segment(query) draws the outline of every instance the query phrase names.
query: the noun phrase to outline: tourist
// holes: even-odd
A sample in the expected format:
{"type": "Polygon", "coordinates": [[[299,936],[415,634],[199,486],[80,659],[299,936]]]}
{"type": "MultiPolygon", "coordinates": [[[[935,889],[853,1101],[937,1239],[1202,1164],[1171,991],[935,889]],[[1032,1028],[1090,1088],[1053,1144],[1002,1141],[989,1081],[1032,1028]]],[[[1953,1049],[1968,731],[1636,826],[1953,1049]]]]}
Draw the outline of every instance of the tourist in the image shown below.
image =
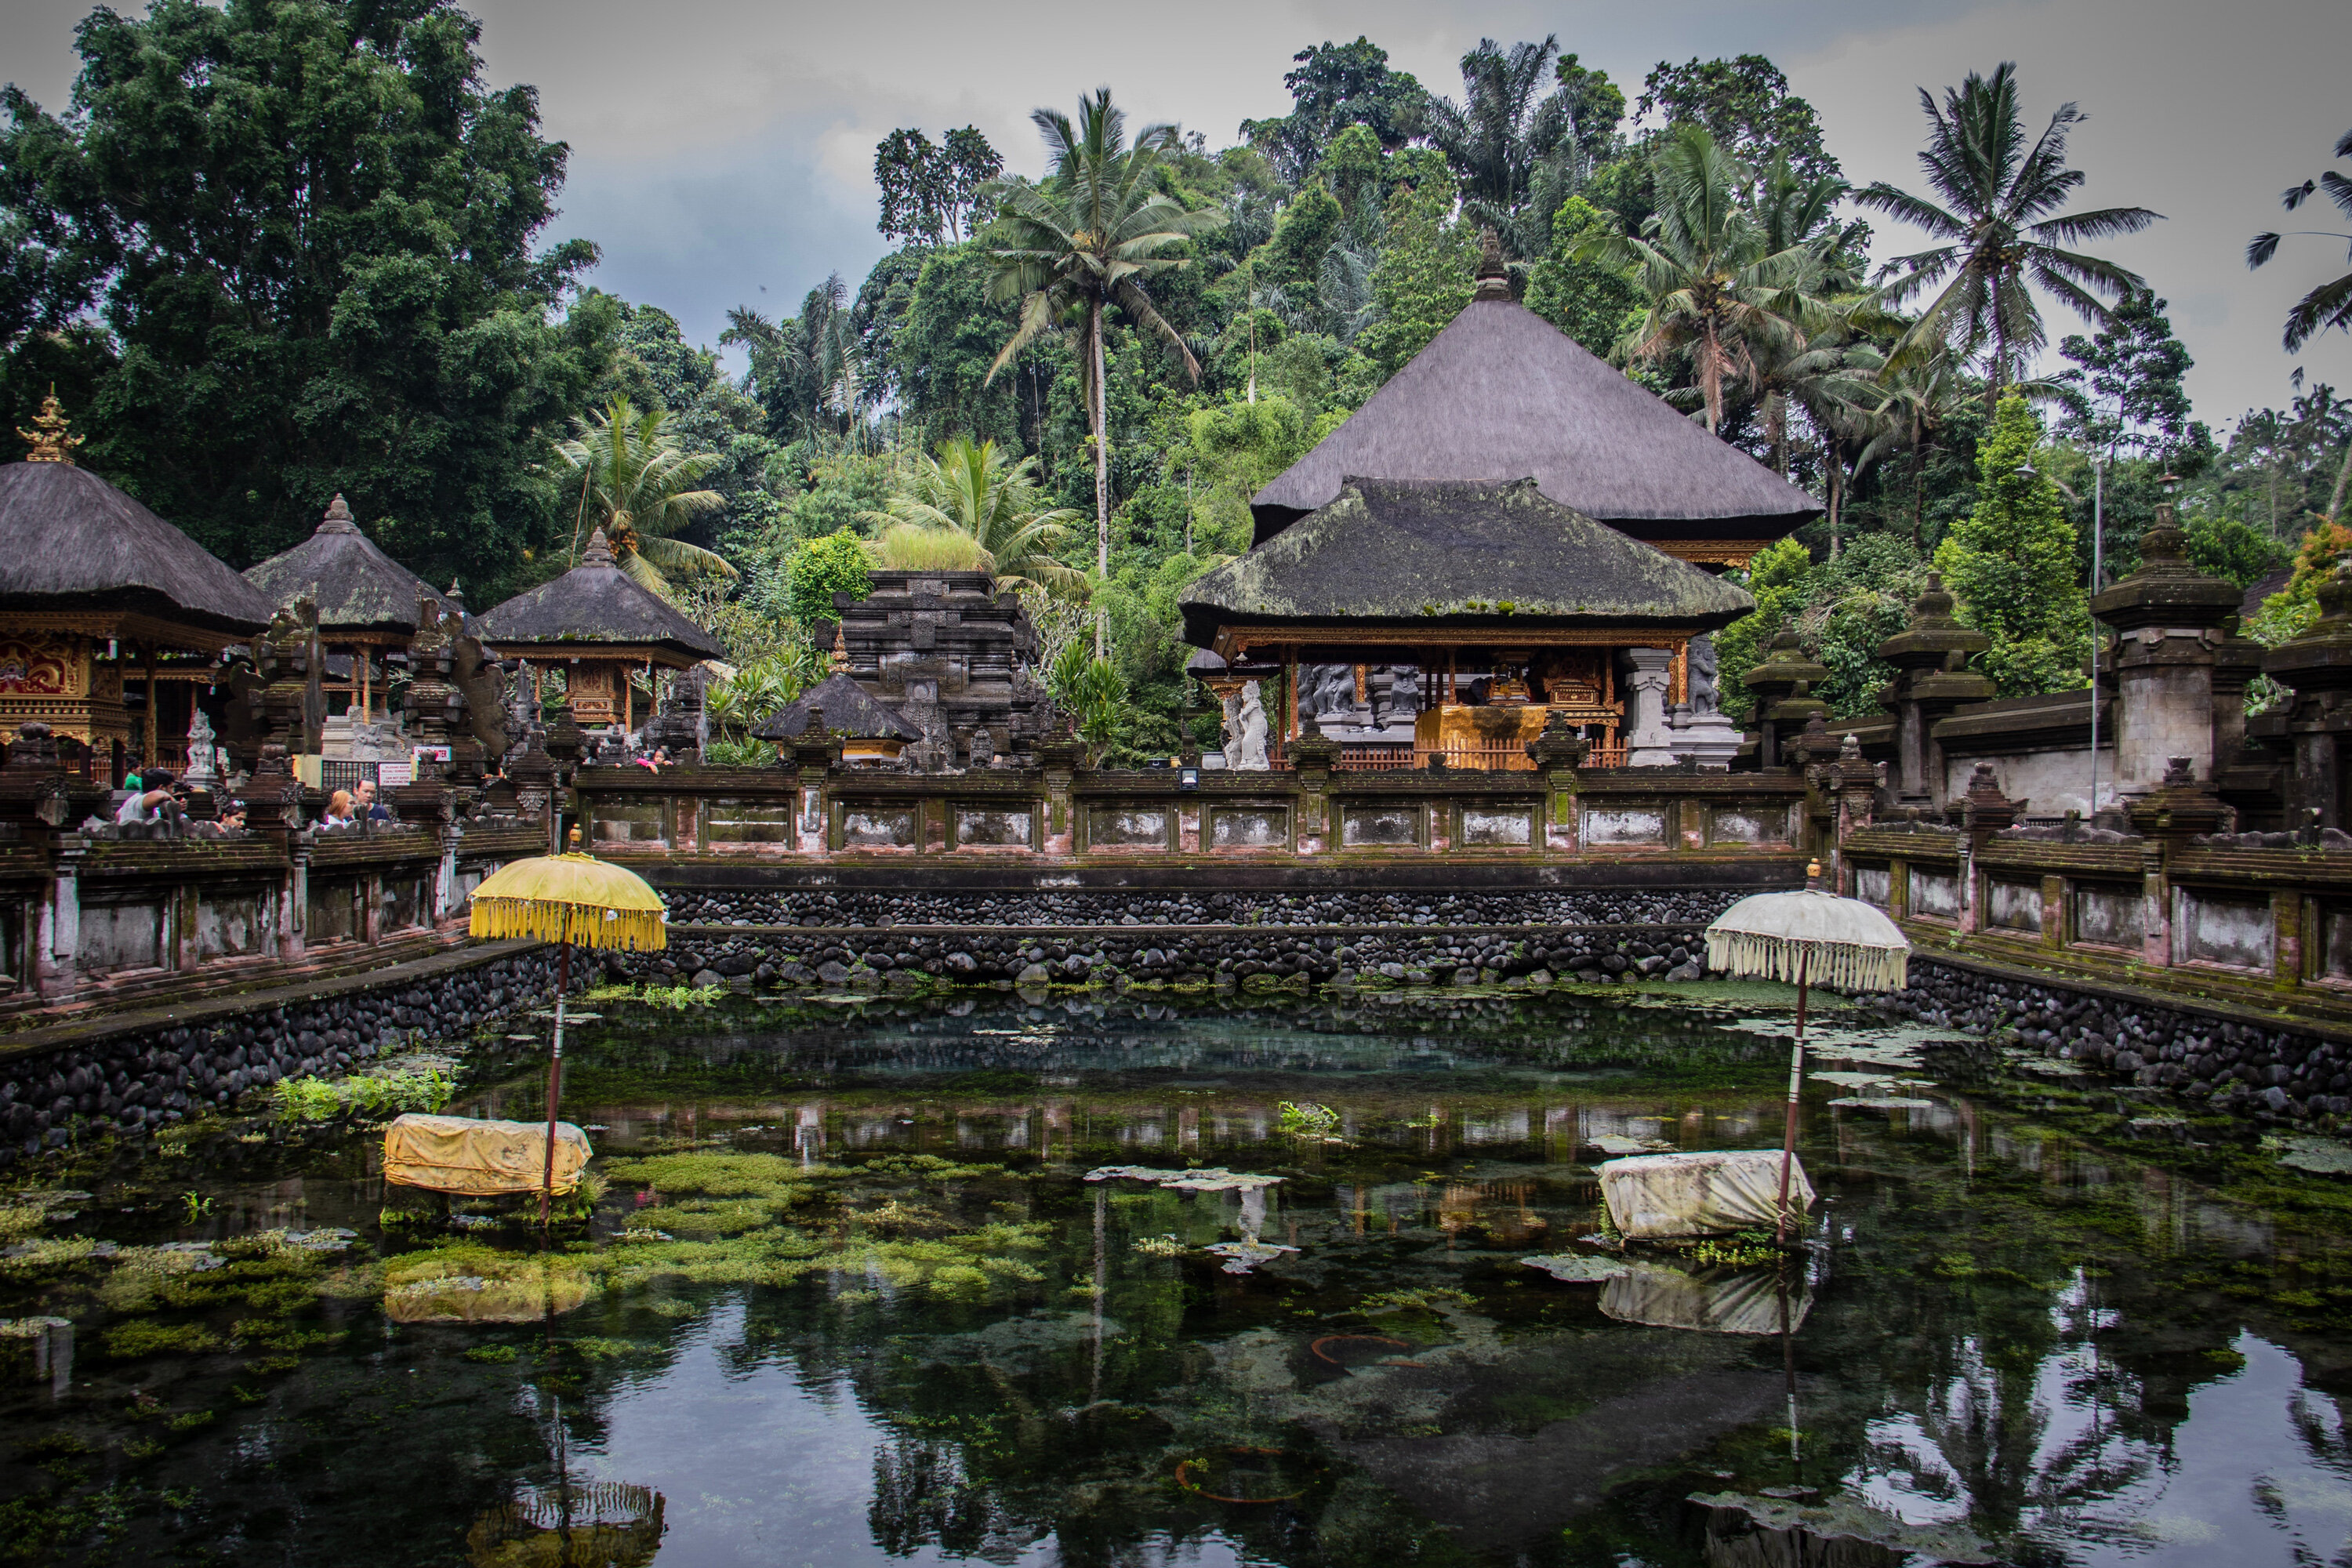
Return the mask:
{"type": "Polygon", "coordinates": [[[377,783],[371,779],[363,779],[356,785],[356,805],[360,816],[371,822],[390,823],[394,820],[393,814],[377,800],[377,783]]]}
{"type": "Polygon", "coordinates": [[[639,757],[635,760],[636,764],[657,773],[662,766],[670,763],[671,759],[666,746],[656,748],[651,755],[639,757]]]}
{"type": "Polygon", "coordinates": [[[173,789],[173,778],[168,770],[152,769],[144,773],[140,784],[133,786],[118,809],[116,818],[117,825],[144,824],[172,817],[176,809],[173,789]]]}
{"type": "Polygon", "coordinates": [[[325,812],[320,820],[320,826],[329,828],[342,828],[353,826],[355,822],[352,796],[348,790],[337,789],[330,795],[325,812]]]}

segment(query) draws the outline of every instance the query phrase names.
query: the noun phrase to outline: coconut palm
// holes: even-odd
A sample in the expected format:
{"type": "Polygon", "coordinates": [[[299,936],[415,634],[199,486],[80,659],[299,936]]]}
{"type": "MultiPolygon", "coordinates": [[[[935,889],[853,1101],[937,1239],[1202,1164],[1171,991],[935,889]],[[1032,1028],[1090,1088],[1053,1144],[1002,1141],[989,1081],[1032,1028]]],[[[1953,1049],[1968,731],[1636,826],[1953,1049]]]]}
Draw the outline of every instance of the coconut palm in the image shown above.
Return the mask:
{"type": "Polygon", "coordinates": [[[886,530],[877,543],[887,564],[913,566],[952,560],[967,568],[992,572],[998,591],[1028,589],[1070,598],[1086,595],[1086,575],[1055,559],[1049,552],[1067,539],[1082,515],[1072,509],[1043,509],[1033,457],[1011,464],[993,440],[976,442],[960,437],[942,443],[936,458],[921,454],[908,485],[887,503],[885,510],[860,514],[886,530]]]}
{"type": "Polygon", "coordinates": [[[669,596],[673,578],[712,576],[735,579],[736,569],[716,553],[669,536],[696,519],[724,509],[726,499],[712,489],[689,488],[725,460],[719,453],[688,453],[666,426],[670,416],[665,408],[636,409],[625,396],[615,396],[607,407],[575,422],[575,436],[556,446],[562,463],[580,478],[580,502],[575,534],[583,537],[592,527],[602,527],[620,567],[640,584],[669,596]]]}
{"type": "MultiPolygon", "coordinates": [[[[2352,331],[2352,272],[2312,289],[2290,311],[2284,327],[2284,345],[2289,353],[2297,353],[2311,337],[2332,327],[2352,331]]],[[[2352,178],[2331,169],[2283,193],[2282,205],[2290,212],[2298,210],[2305,201],[2322,190],[2347,219],[2352,219],[2352,178]]],[[[2248,267],[2260,268],[2273,257],[2283,237],[2278,232],[2258,234],[2247,247],[2248,267]]],[[[2334,154],[2339,158],[2352,158],[2352,132],[2348,132],[2335,144],[2334,154]]],[[[2327,231],[2294,231],[2300,236],[2352,241],[2352,235],[2327,231]]],[[[2338,480],[2336,505],[2340,506],[2344,485],[2338,480]]],[[[2352,461],[2345,470],[2352,473],[2352,461]]]]}
{"type": "MultiPolygon", "coordinates": [[[[1042,185],[1016,180],[995,188],[1006,244],[992,251],[998,264],[988,290],[992,303],[1021,302],[1019,323],[989,371],[990,381],[1024,348],[1057,325],[1076,324],[1085,335],[1079,360],[1095,456],[1098,576],[1109,578],[1109,489],[1103,325],[1112,307],[1177,351],[1189,375],[1197,383],[1200,364],[1180,331],[1162,316],[1145,289],[1147,280],[1188,264],[1169,251],[1223,223],[1223,214],[1213,209],[1191,212],[1152,186],[1163,156],[1180,145],[1175,126],[1150,125],[1129,145],[1123,118],[1105,88],[1081,101],[1077,121],[1042,107],[1032,113],[1053,158],[1053,171],[1042,185]]],[[[1097,653],[1107,649],[1107,626],[1097,612],[1097,653]]]]}
{"type": "Polygon", "coordinates": [[[2139,206],[2062,212],[2086,176],[2066,165],[2068,132],[2083,117],[2074,103],[2063,103],[2029,149],[2021,118],[2013,63],[2003,62],[1989,79],[1973,72],[1938,105],[1925,89],[1918,95],[1930,123],[1927,145],[1917,156],[1937,200],[1916,195],[1880,181],[1856,194],[1856,201],[1920,227],[1942,244],[1889,262],[1882,295],[1893,305],[1940,288],[1890,355],[1898,366],[1953,349],[1964,362],[1991,348],[1985,394],[1989,414],[2010,382],[2013,363],[2042,348],[2047,338],[2032,288],[2040,286],[2092,321],[2105,323],[2110,312],[2098,295],[2119,296],[2147,287],[2138,276],[2114,263],[2063,246],[2140,232],[2162,216],[2139,206]]]}
{"type": "Polygon", "coordinates": [[[1635,268],[1651,305],[1643,318],[1618,346],[1619,357],[1654,361],[1685,350],[1693,359],[1707,430],[1713,434],[1722,423],[1726,381],[1747,379],[1754,372],[1750,345],[1772,338],[1803,339],[1838,318],[1823,290],[1836,281],[1818,237],[1801,237],[1774,249],[1773,236],[1741,200],[1749,174],[1699,126],[1685,123],[1664,137],[1654,162],[1660,207],[1638,237],[1602,232],[1579,247],[1580,258],[1635,268]]]}

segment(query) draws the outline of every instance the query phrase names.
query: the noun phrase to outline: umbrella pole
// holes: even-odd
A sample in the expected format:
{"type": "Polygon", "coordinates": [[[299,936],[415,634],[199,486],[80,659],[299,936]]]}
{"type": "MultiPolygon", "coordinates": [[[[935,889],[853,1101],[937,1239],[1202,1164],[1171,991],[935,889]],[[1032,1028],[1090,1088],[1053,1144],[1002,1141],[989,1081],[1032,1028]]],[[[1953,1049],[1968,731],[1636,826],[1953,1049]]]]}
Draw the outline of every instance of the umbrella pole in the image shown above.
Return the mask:
{"type": "Polygon", "coordinates": [[[1784,1127],[1783,1156],[1780,1172],[1776,1245],[1786,1246],[1790,1215],[1790,1196],[1794,1148],[1798,1128],[1810,950],[1810,944],[1801,946],[1797,976],[1798,1002],[1784,1127]]]}
{"type": "Polygon", "coordinates": [[[568,988],[570,943],[567,938],[559,944],[559,970],[553,1037],[548,1080],[548,1108],[541,1195],[541,1223],[545,1226],[551,1219],[553,1156],[557,1131],[562,1070],[565,993],[568,988]]]}

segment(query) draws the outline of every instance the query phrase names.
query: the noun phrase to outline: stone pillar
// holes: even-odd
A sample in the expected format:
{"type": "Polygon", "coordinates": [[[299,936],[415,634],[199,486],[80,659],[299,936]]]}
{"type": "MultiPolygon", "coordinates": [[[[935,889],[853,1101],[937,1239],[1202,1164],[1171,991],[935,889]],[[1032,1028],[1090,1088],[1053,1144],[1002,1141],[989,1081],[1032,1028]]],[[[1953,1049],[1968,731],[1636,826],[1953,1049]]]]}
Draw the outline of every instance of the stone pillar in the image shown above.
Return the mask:
{"type": "Polygon", "coordinates": [[[1664,767],[1675,765],[1677,760],[1672,749],[1673,735],[1666,723],[1665,704],[1672,680],[1673,651],[1665,647],[1634,647],[1624,649],[1621,656],[1626,668],[1624,685],[1628,707],[1626,732],[1628,767],[1664,767]]]}
{"type": "Polygon", "coordinates": [[[1590,743],[1571,728],[1563,713],[1553,711],[1538,739],[1528,743],[1527,751],[1546,782],[1549,796],[1543,836],[1544,847],[1557,853],[1573,853],[1577,847],[1579,817],[1577,769],[1589,752],[1590,743]]]}
{"type": "Polygon", "coordinates": [[[2141,568],[2091,600],[2095,619],[2120,634],[2112,664],[2116,683],[2115,776],[2118,794],[2142,795],[2163,786],[2174,759],[2185,759],[2195,779],[2210,780],[2215,759],[2214,674],[2225,622],[2233,616],[2243,596],[2232,584],[2197,572],[2185,556],[2185,541],[2168,501],[2143,537],[2141,568]]]}
{"type": "Polygon", "coordinates": [[[2288,828],[2347,827],[2341,752],[2346,735],[2352,734],[2352,704],[2344,694],[2352,689],[2352,570],[2343,564],[2316,589],[2321,617],[2302,635],[2266,652],[2262,662],[2264,671],[2293,689],[2295,696],[2285,724],[2294,750],[2288,786],[2288,828]]]}
{"type": "Polygon", "coordinates": [[[840,741],[817,728],[814,733],[805,731],[792,746],[792,760],[798,787],[795,816],[795,843],[802,853],[822,855],[826,851],[829,808],[825,787],[830,774],[840,763],[842,746],[840,741]]]}
{"type": "Polygon", "coordinates": [[[1885,705],[1895,713],[1898,752],[1896,792],[1898,802],[1940,811],[1948,795],[1946,759],[1933,734],[1935,723],[1963,704],[1989,700],[1995,695],[1991,681],[1967,669],[1967,658],[1990,647],[1989,637],[1961,626],[1954,616],[1955,600],[1932,573],[1905,630],[1878,647],[1878,656],[1897,667],[1898,676],[1886,691],[1885,705]]]}
{"type": "Polygon", "coordinates": [[[278,955],[283,960],[299,960],[307,950],[307,882],[312,839],[309,832],[297,832],[288,837],[289,871],[281,886],[278,955]]]}
{"type": "Polygon", "coordinates": [[[88,842],[77,837],[58,839],[54,860],[52,895],[43,911],[43,931],[40,947],[42,972],[37,980],[43,998],[52,1001],[68,1001],[77,994],[79,984],[79,872],[88,842]]]}
{"type": "Polygon", "coordinates": [[[2172,757],[2155,789],[2132,799],[2127,807],[2130,825],[2148,844],[2144,853],[2146,962],[2168,965],[2172,961],[2170,936],[2170,865],[2195,837],[2218,831],[2231,811],[2198,773],[2190,756],[2172,757]]]}
{"type": "Polygon", "coordinates": [[[1830,679],[1831,669],[1802,653],[1795,630],[1785,627],[1773,638],[1763,661],[1750,668],[1743,680],[1753,696],[1759,726],[1759,766],[1769,770],[1785,765],[1784,742],[1801,729],[1810,712],[1794,716],[1793,723],[1776,715],[1782,703],[1811,689],[1811,685],[1830,679]]]}
{"type": "Polygon", "coordinates": [[[1331,823],[1328,787],[1332,768],[1341,751],[1339,743],[1325,736],[1318,727],[1308,729],[1290,748],[1297,784],[1294,844],[1297,854],[1317,854],[1328,845],[1336,848],[1339,836],[1331,823]]]}

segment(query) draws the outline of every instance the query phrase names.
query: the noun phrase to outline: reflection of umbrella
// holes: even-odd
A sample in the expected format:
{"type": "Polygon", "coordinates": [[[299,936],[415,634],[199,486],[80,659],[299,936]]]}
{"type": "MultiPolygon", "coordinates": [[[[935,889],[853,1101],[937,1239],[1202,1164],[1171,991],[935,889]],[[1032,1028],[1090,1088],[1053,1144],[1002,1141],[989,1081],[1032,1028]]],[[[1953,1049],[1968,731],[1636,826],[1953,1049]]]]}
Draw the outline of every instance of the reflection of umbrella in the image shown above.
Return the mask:
{"type": "Polygon", "coordinates": [[[1785,1125],[1777,1238],[1785,1242],[1789,1218],[1788,1194],[1797,1126],[1807,987],[1811,983],[1849,992],[1885,992],[1901,988],[1906,982],[1909,944],[1899,929],[1884,912],[1860,900],[1837,897],[1819,889],[1820,863],[1809,865],[1807,888],[1800,891],[1752,895],[1738,901],[1707,928],[1708,967],[1737,976],[1793,981],[1799,994],[1785,1125]]]}
{"type": "Polygon", "coordinates": [[[471,897],[470,933],[477,938],[530,938],[560,943],[559,972],[548,1094],[547,1154],[541,1191],[541,1219],[548,1219],[561,1083],[564,994],[568,987],[570,952],[574,943],[596,949],[657,951],[667,944],[660,896],[635,873],[578,851],[580,828],[570,830],[574,852],[511,862],[482,881],[471,897]]]}

